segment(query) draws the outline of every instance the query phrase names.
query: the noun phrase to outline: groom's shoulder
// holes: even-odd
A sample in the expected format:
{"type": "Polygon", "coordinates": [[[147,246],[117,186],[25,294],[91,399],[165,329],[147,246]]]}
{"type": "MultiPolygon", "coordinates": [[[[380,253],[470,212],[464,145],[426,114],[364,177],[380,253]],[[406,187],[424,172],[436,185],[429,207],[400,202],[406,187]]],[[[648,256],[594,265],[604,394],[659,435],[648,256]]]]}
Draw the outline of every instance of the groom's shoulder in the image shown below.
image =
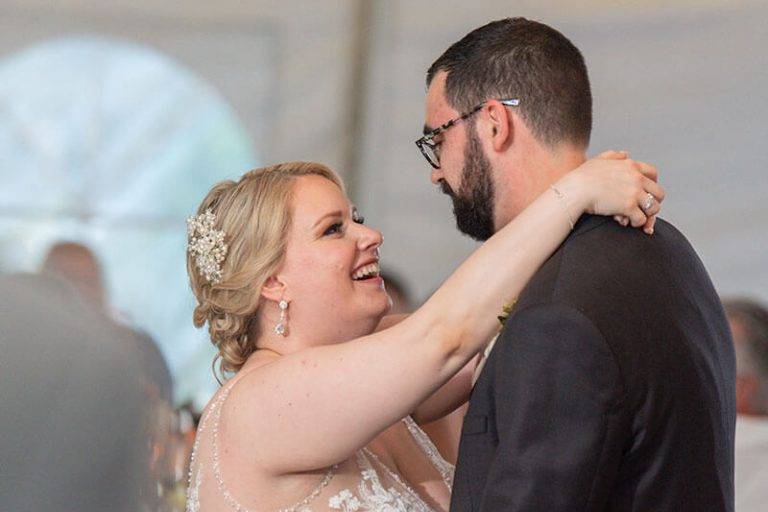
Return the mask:
{"type": "Polygon", "coordinates": [[[524,306],[555,302],[567,303],[600,300],[599,294],[608,292],[615,288],[622,291],[656,281],[666,274],[679,272],[682,268],[693,269],[703,272],[703,266],[690,244],[681,232],[668,222],[658,218],[653,235],[647,235],[642,230],[621,226],[609,218],[594,216],[585,216],[577,224],[573,232],[561,246],[533,277],[519,298],[519,306],[524,306]]]}
{"type": "Polygon", "coordinates": [[[608,218],[589,216],[579,223],[560,249],[563,253],[561,268],[567,272],[560,274],[565,277],[573,270],[578,277],[580,270],[590,273],[591,278],[597,278],[601,275],[613,276],[617,273],[632,280],[634,274],[652,269],[662,269],[693,262],[700,263],[694,249],[686,238],[675,226],[663,219],[657,219],[653,235],[648,235],[640,229],[622,226],[608,218]]]}

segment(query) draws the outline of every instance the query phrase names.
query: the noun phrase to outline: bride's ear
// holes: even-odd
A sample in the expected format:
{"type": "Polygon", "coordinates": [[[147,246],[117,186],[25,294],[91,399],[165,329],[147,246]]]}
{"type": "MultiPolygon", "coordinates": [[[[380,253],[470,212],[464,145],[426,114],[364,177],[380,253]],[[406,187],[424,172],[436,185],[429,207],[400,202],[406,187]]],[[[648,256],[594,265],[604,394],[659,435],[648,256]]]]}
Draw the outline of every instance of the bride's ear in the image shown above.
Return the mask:
{"type": "Polygon", "coordinates": [[[271,276],[264,283],[261,290],[261,296],[266,299],[277,302],[285,298],[286,287],[284,283],[280,280],[278,276],[271,276]]]}

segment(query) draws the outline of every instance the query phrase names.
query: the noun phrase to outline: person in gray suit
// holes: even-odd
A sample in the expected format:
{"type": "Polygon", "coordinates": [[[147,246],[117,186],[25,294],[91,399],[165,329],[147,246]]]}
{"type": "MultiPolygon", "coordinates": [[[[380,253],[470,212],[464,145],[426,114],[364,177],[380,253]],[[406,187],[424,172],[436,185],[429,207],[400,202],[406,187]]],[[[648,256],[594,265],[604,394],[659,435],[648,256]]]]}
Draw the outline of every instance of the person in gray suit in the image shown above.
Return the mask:
{"type": "Polygon", "coordinates": [[[146,407],[139,355],[123,330],[116,329],[113,323],[80,298],[73,288],[61,280],[35,275],[0,275],[0,402],[0,510],[17,512],[48,510],[80,512],[112,510],[136,512],[148,500],[149,448],[146,437],[150,411],[146,407]]]}
{"type": "MultiPolygon", "coordinates": [[[[474,386],[463,426],[451,505],[451,511],[733,511],[733,452],[735,417],[735,365],[730,333],[721,303],[699,258],[684,236],[666,221],[644,226],[651,238],[603,218],[588,215],[571,219],[572,233],[523,289],[474,386]]],[[[416,143],[433,168],[431,179],[452,198],[459,230],[483,241],[516,217],[534,199],[571,168],[585,161],[592,124],[592,97],[582,53],[563,35],[547,25],[521,18],[497,20],[475,30],[446,50],[428,69],[425,133],[416,143]]],[[[648,193],[637,199],[646,211],[659,199],[648,193]]]]}
{"type": "MultiPolygon", "coordinates": [[[[110,310],[102,273],[102,266],[92,250],[81,243],[69,241],[61,241],[54,244],[48,249],[40,271],[41,274],[63,280],[72,287],[83,301],[111,319],[115,316],[110,310]]],[[[140,355],[142,368],[145,374],[144,380],[149,392],[157,402],[162,402],[166,407],[171,407],[173,384],[171,374],[166,361],[155,340],[145,331],[123,322],[114,321],[114,328],[129,331],[122,338],[131,341],[140,355]]]]}

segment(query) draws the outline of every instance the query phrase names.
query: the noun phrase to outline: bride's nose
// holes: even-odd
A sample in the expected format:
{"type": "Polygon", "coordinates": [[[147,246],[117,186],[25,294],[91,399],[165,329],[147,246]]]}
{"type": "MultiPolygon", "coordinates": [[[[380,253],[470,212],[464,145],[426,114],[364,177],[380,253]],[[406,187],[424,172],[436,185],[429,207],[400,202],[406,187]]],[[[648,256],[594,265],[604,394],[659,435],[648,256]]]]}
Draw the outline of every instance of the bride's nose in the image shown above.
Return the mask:
{"type": "Polygon", "coordinates": [[[383,237],[380,231],[363,225],[359,225],[360,232],[358,239],[358,246],[359,250],[363,251],[378,248],[383,242],[383,237]]]}

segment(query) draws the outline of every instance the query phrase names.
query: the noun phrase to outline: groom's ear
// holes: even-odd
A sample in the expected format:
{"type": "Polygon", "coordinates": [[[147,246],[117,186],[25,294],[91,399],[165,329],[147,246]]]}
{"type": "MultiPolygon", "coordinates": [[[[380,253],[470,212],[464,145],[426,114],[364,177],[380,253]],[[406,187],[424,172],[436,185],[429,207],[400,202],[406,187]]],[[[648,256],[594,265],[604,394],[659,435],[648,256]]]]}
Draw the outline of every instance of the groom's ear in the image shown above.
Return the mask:
{"type": "Polygon", "coordinates": [[[500,152],[505,151],[512,142],[514,133],[514,126],[513,119],[508,110],[503,104],[496,100],[488,100],[483,108],[487,122],[487,127],[488,132],[486,135],[491,137],[492,146],[494,150],[500,152]]]}

